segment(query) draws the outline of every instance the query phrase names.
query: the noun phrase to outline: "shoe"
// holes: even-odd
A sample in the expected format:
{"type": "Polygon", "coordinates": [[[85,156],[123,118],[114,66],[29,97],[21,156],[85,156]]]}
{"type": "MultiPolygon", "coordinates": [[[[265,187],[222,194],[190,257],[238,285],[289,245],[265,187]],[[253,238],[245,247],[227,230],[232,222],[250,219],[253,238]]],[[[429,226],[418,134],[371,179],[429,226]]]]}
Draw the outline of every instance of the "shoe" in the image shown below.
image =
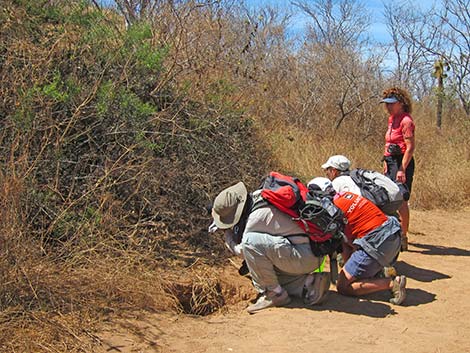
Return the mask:
{"type": "Polygon", "coordinates": [[[401,252],[408,251],[408,240],[407,236],[402,236],[401,239],[401,252]]]}
{"type": "Polygon", "coordinates": [[[307,278],[303,289],[302,296],[304,304],[309,305],[314,305],[322,303],[326,298],[329,290],[330,284],[330,277],[329,273],[325,272],[310,274],[307,278]]]}
{"type": "Polygon", "coordinates": [[[251,314],[255,313],[261,310],[272,307],[279,307],[287,305],[292,301],[288,294],[286,290],[283,289],[281,293],[278,294],[272,291],[268,291],[258,299],[256,303],[248,306],[246,310],[251,314]]]}
{"type": "Polygon", "coordinates": [[[398,276],[393,279],[393,283],[392,292],[393,298],[390,299],[390,303],[397,305],[398,305],[402,304],[406,297],[406,277],[402,275],[398,276]]]}

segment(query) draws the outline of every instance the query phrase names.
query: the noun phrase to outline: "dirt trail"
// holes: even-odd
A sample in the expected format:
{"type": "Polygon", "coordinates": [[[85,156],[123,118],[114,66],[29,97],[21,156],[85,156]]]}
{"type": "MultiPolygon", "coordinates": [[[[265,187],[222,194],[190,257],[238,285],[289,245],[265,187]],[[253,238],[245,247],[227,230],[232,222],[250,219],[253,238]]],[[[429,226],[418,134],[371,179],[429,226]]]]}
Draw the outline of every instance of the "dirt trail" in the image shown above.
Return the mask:
{"type": "MultiPolygon", "coordinates": [[[[396,269],[408,277],[408,296],[403,306],[394,306],[388,303],[389,294],[383,293],[358,299],[338,295],[332,285],[327,303],[313,308],[307,308],[299,301],[295,301],[287,308],[273,308],[251,316],[243,310],[248,301],[224,314],[217,314],[207,317],[195,317],[167,315],[151,315],[120,321],[120,325],[110,322],[99,336],[102,341],[102,352],[242,352],[316,352],[325,351],[366,353],[371,352],[470,352],[470,220],[470,210],[456,212],[436,211],[428,212],[412,211],[409,251],[401,254],[396,269]]],[[[241,285],[250,288],[249,280],[239,277],[241,285]]]]}

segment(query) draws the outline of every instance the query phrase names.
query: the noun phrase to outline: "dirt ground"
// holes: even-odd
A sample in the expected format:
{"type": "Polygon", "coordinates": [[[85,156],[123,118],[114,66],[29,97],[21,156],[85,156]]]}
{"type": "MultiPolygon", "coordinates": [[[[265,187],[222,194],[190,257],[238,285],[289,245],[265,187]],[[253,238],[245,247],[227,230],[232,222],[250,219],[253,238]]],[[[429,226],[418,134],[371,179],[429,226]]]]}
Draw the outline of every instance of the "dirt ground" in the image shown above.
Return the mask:
{"type": "MultiPolygon", "coordinates": [[[[316,352],[325,351],[366,353],[371,352],[470,352],[470,270],[470,210],[460,211],[412,211],[409,251],[402,253],[396,266],[398,272],[408,277],[407,298],[403,306],[394,306],[388,302],[389,293],[382,293],[361,298],[344,297],[336,293],[335,286],[331,286],[328,300],[321,306],[305,307],[299,299],[285,308],[273,308],[251,315],[243,310],[249,303],[248,299],[220,313],[204,317],[193,317],[185,315],[156,314],[139,316],[106,322],[98,335],[102,352],[235,352],[316,352]]],[[[238,276],[234,266],[226,270],[239,284],[241,292],[253,293],[249,279],[238,276]]]]}

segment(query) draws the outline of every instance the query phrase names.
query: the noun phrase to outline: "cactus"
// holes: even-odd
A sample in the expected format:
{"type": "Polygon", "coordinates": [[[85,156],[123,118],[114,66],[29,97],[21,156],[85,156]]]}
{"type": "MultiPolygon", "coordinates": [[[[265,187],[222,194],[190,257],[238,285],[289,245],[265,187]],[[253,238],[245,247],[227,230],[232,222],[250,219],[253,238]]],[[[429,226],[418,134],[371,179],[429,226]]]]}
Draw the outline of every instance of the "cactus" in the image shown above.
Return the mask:
{"type": "Polygon", "coordinates": [[[436,125],[439,130],[442,124],[442,110],[444,91],[444,79],[448,76],[444,71],[450,68],[449,64],[443,59],[435,60],[434,66],[434,70],[432,76],[436,78],[438,82],[437,91],[437,98],[436,121],[436,125]]]}

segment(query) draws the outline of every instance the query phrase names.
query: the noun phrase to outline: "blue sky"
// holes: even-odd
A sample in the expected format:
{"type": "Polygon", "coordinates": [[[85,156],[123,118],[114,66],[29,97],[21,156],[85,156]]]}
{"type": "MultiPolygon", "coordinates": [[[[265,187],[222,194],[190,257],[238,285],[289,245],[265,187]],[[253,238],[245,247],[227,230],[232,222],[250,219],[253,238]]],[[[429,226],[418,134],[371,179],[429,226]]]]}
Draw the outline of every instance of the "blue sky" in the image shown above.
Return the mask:
{"type": "MultiPolygon", "coordinates": [[[[382,43],[388,42],[390,39],[384,20],[384,0],[361,0],[362,3],[371,14],[371,25],[369,33],[374,41],[382,43]]],[[[281,8],[289,5],[291,1],[285,0],[246,0],[247,4],[252,4],[255,6],[269,5],[281,8]]],[[[410,0],[404,1],[402,0],[401,2],[407,3],[419,9],[425,10],[431,8],[437,1],[431,0],[410,0]]],[[[293,25],[294,32],[298,28],[300,30],[305,22],[305,16],[298,15],[294,18],[293,25]]],[[[385,0],[386,4],[390,2],[390,0],[385,0]]]]}
{"type": "MultiPolygon", "coordinates": [[[[439,0],[357,0],[360,2],[371,12],[371,25],[369,34],[374,41],[381,43],[387,43],[390,39],[384,20],[383,11],[384,13],[384,2],[388,3],[392,1],[399,3],[405,3],[424,10],[429,9],[436,3],[439,3],[439,0]]],[[[268,5],[276,7],[280,9],[291,6],[289,0],[245,0],[246,4],[257,7],[268,5]]],[[[292,22],[291,29],[295,31],[301,30],[306,20],[306,16],[300,14],[295,16],[292,22]]],[[[114,3],[114,0],[98,0],[98,3],[105,4],[114,3]]]]}

